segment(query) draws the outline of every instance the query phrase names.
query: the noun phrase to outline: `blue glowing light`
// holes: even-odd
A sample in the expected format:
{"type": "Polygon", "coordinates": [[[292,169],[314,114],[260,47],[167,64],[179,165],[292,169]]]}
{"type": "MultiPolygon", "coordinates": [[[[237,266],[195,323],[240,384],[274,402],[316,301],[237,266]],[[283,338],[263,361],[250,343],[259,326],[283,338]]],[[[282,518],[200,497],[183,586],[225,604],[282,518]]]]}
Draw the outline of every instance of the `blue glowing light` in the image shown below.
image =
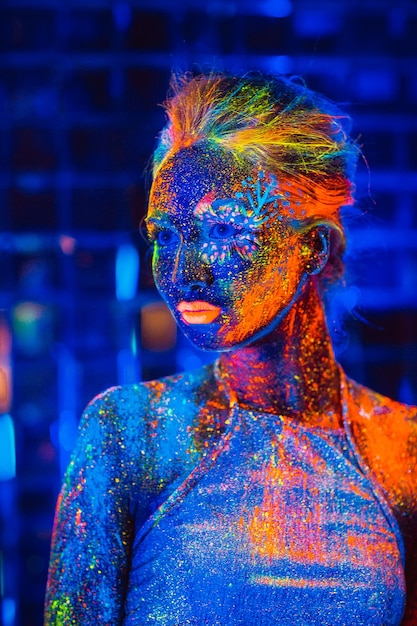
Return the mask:
{"type": "Polygon", "coordinates": [[[0,417],[0,481],[5,480],[9,480],[15,477],[16,473],[15,437],[13,420],[9,414],[2,414],[0,417]]]}
{"type": "Polygon", "coordinates": [[[3,626],[12,626],[15,624],[16,608],[16,602],[13,598],[7,597],[2,598],[2,614],[1,612],[3,626]]]}
{"type": "Polygon", "coordinates": [[[64,410],[60,412],[59,421],[59,442],[61,447],[67,452],[71,452],[75,444],[77,433],[77,420],[76,416],[74,412],[69,410],[64,410]]]}
{"type": "Polygon", "coordinates": [[[258,9],[259,13],[271,17],[287,17],[291,13],[292,9],[292,2],[289,0],[259,0],[258,9]]]}
{"type": "Polygon", "coordinates": [[[113,12],[114,20],[116,24],[118,29],[123,31],[127,29],[131,22],[132,16],[131,12],[131,8],[128,2],[118,1],[113,6],[113,12]]]}
{"type": "Polygon", "coordinates": [[[133,299],[136,294],[139,270],[139,257],[136,248],[130,244],[123,244],[118,248],[116,256],[116,296],[119,301],[125,301],[133,299]]]}
{"type": "Polygon", "coordinates": [[[117,356],[117,360],[118,382],[121,385],[125,384],[129,384],[137,382],[140,378],[139,369],[137,360],[130,350],[126,349],[123,349],[118,352],[117,356]]]}

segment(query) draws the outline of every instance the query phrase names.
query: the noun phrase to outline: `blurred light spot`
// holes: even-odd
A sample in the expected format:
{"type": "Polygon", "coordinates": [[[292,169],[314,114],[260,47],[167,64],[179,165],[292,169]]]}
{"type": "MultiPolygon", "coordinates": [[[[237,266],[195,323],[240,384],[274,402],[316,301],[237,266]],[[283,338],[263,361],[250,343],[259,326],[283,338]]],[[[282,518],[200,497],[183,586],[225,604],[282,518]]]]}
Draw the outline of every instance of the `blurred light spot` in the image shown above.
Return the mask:
{"type": "Polygon", "coordinates": [[[208,15],[228,16],[232,16],[238,13],[244,15],[262,15],[279,18],[288,16],[292,10],[292,4],[291,0],[211,0],[205,3],[206,11],[208,15]]]}
{"type": "Polygon", "coordinates": [[[23,302],[16,306],[13,312],[13,323],[15,342],[17,348],[24,354],[28,356],[35,356],[48,349],[53,341],[53,312],[47,307],[38,303],[32,302],[23,302]]]}
{"type": "Polygon", "coordinates": [[[119,30],[123,31],[127,29],[131,22],[131,8],[128,2],[119,1],[121,2],[116,2],[113,6],[113,14],[114,20],[116,25],[119,30]]]}
{"type": "Polygon", "coordinates": [[[15,477],[16,471],[15,440],[15,435],[13,421],[9,414],[0,415],[0,480],[9,480],[15,477]]]}
{"type": "Polygon", "coordinates": [[[77,420],[75,414],[71,411],[67,410],[63,410],[60,414],[59,419],[59,432],[58,434],[60,447],[62,447],[65,451],[69,452],[73,450],[75,443],[77,435],[77,420]]]}
{"type": "Polygon", "coordinates": [[[0,413],[7,413],[10,409],[12,397],[12,382],[11,359],[11,345],[12,347],[11,333],[5,319],[0,316],[0,413]]]}
{"type": "Polygon", "coordinates": [[[130,344],[131,351],[134,356],[137,356],[138,352],[137,340],[136,333],[135,329],[133,327],[131,337],[131,346],[130,344]]]}
{"type": "Polygon", "coordinates": [[[341,26],[341,16],[339,12],[332,11],[328,9],[322,10],[304,8],[296,11],[294,15],[294,29],[298,35],[306,37],[311,37],[329,35],[338,32],[341,26]]]}
{"type": "Polygon", "coordinates": [[[59,244],[61,249],[63,253],[67,255],[71,255],[74,253],[76,245],[76,239],[70,236],[66,235],[61,235],[59,238],[59,244]]]}
{"type": "Polygon", "coordinates": [[[25,173],[17,176],[17,186],[22,189],[29,192],[36,192],[42,190],[44,187],[44,176],[34,173],[25,173]]]}
{"type": "Polygon", "coordinates": [[[166,305],[163,303],[156,302],[144,306],[141,310],[141,340],[143,348],[153,351],[160,352],[170,350],[175,346],[177,329],[176,324],[166,305]]]}
{"type": "Polygon", "coordinates": [[[259,0],[256,4],[259,13],[270,17],[274,17],[278,18],[283,17],[287,17],[291,13],[292,9],[292,2],[289,0],[259,0]]]}
{"type": "Polygon", "coordinates": [[[116,255],[116,296],[119,301],[124,301],[133,299],[136,295],[139,270],[139,256],[135,246],[128,244],[123,244],[118,249],[116,255]]]}
{"type": "Polygon", "coordinates": [[[17,244],[17,250],[22,253],[34,253],[38,252],[42,248],[44,244],[41,237],[35,234],[29,233],[31,234],[24,234],[20,236],[17,244]]]}
{"type": "Polygon", "coordinates": [[[389,12],[388,17],[388,21],[389,31],[391,35],[396,37],[401,36],[404,32],[406,24],[407,18],[407,13],[404,7],[401,6],[397,7],[393,7],[389,12]]]}
{"type": "Polygon", "coordinates": [[[6,597],[4,597],[1,604],[2,614],[2,622],[3,626],[14,626],[15,622],[16,610],[16,603],[14,599],[6,597]]]}
{"type": "Polygon", "coordinates": [[[118,352],[117,357],[118,381],[119,385],[135,383],[139,380],[138,364],[135,357],[129,349],[123,349],[118,352]]]}
{"type": "Polygon", "coordinates": [[[11,399],[11,389],[10,380],[11,376],[10,367],[4,366],[0,368],[0,413],[6,412],[10,409],[11,399]]]}

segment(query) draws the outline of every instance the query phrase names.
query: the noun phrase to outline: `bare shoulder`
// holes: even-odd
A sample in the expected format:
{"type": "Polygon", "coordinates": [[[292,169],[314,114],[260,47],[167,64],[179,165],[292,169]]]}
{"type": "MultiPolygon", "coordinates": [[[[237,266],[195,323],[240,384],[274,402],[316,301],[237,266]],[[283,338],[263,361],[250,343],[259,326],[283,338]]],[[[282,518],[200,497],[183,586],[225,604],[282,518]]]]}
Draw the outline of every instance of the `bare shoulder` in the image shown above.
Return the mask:
{"type": "Polygon", "coordinates": [[[417,408],[391,399],[348,379],[346,386],[347,421],[361,456],[387,494],[392,506],[405,513],[412,511],[417,513],[417,408]]]}
{"type": "Polygon", "coordinates": [[[347,380],[349,418],[353,425],[358,424],[368,425],[372,431],[375,429],[398,441],[408,439],[410,435],[415,434],[417,427],[417,406],[408,405],[392,399],[351,380],[347,380]]]}
{"type": "Polygon", "coordinates": [[[216,385],[213,372],[213,363],[204,367],[198,369],[169,376],[159,379],[148,381],[141,384],[146,390],[148,398],[149,408],[152,412],[159,409],[161,405],[168,405],[173,408],[179,403],[179,407],[183,410],[183,407],[192,404],[198,406],[202,403],[207,396],[215,392],[216,385]]]}
{"type": "Polygon", "coordinates": [[[166,429],[171,424],[181,424],[186,425],[190,423],[207,400],[215,395],[217,387],[213,373],[213,365],[208,365],[199,369],[177,374],[154,380],[134,384],[112,387],[97,395],[88,405],[83,416],[83,421],[98,421],[109,427],[129,432],[136,436],[144,431],[166,429]]]}

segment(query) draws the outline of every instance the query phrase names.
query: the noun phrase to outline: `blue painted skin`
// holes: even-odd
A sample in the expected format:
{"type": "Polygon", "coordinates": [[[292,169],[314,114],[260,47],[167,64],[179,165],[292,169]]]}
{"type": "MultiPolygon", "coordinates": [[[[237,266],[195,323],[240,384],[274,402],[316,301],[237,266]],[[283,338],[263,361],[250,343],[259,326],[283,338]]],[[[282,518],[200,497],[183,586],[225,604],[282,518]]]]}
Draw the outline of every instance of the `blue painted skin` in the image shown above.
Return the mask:
{"type": "Polygon", "coordinates": [[[197,219],[195,213],[204,197],[214,192],[217,203],[238,197],[247,210],[249,203],[241,199],[244,179],[254,173],[248,165],[230,168],[230,158],[219,153],[200,148],[194,148],[179,153],[158,174],[153,184],[147,221],[149,232],[154,244],[153,270],[157,287],[185,335],[199,348],[207,350],[227,350],[250,342],[269,333],[275,328],[296,299],[304,282],[303,269],[298,261],[300,242],[290,217],[272,221],[270,207],[266,205],[255,227],[236,225],[235,221],[223,221],[213,224],[212,220],[197,219]],[[210,325],[186,325],[177,310],[178,302],[189,299],[193,300],[202,299],[222,308],[222,315],[210,325]],[[248,326],[244,300],[253,285],[263,283],[265,287],[257,318],[248,326]],[[214,260],[211,264],[202,260],[204,246],[213,241],[230,246],[230,251],[225,261],[214,260]],[[249,258],[238,252],[241,231],[252,234],[255,250],[249,258]],[[272,285],[271,268],[274,274],[272,285]]]}
{"type": "MultiPolygon", "coordinates": [[[[82,418],[80,435],[64,485],[56,519],[47,598],[46,625],[153,625],[262,626],[302,624],[399,626],[405,601],[401,535],[392,513],[365,466],[358,465],[356,444],[341,429],[331,430],[303,425],[289,418],[236,407],[230,414],[221,388],[224,383],[211,368],[141,385],[116,388],[95,399],[82,418]],[[262,537],[269,534],[267,495],[278,503],[270,520],[276,527],[277,542],[265,544],[262,537]],[[269,469],[273,458],[286,482],[270,481],[269,469]],[[290,547],[297,545],[298,555],[291,552],[290,547]],[[286,544],[289,553],[281,553],[286,544]]],[[[356,422],[362,407],[353,404],[347,419],[356,422]]],[[[381,404],[368,393],[368,400],[381,404]]]]}

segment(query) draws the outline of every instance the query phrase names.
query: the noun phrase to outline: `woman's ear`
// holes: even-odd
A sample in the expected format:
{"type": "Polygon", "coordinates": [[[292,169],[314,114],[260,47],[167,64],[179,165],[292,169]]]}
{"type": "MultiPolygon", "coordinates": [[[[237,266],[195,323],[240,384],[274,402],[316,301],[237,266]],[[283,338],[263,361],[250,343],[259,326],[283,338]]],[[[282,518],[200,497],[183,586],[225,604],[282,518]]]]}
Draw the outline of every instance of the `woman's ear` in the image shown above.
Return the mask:
{"type": "Polygon", "coordinates": [[[313,275],[320,273],[326,265],[330,255],[330,228],[326,225],[319,225],[309,230],[303,235],[302,254],[305,260],[305,270],[308,274],[313,275]]]}

